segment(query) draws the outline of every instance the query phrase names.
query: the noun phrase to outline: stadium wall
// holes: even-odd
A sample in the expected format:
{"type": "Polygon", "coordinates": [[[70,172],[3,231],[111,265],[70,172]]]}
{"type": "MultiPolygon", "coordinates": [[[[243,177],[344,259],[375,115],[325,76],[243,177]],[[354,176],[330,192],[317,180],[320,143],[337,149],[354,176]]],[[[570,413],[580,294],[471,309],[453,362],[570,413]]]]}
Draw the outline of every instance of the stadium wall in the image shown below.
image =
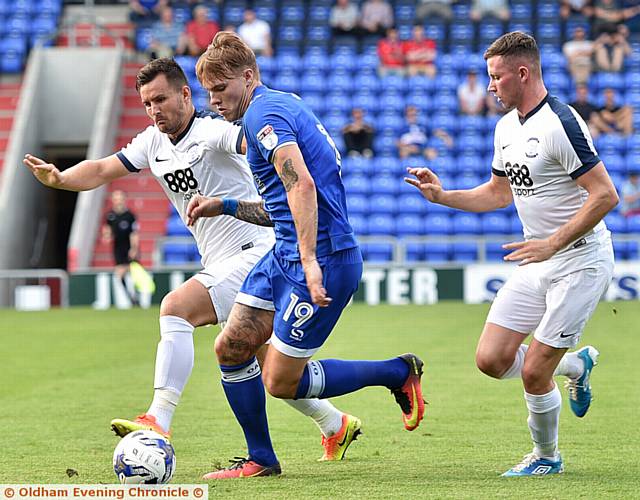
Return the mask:
{"type": "MultiPolygon", "coordinates": [[[[87,157],[98,157],[112,152],[117,124],[115,117],[119,110],[119,74],[122,63],[123,53],[121,49],[105,48],[39,48],[32,51],[29,58],[5,160],[0,195],[0,234],[11,236],[0,238],[0,269],[14,269],[38,267],[39,262],[33,262],[34,246],[46,244],[47,221],[56,212],[55,193],[37,182],[20,161],[27,152],[42,156],[48,147],[73,146],[88,147],[87,157]]],[[[101,189],[79,197],[72,232],[78,259],[83,255],[88,263],[98,227],[103,194],[101,189]]],[[[70,218],[72,214],[56,214],[70,218]]],[[[0,304],[3,293],[0,289],[0,304]]]]}
{"type": "MultiPolygon", "coordinates": [[[[385,303],[394,305],[415,304],[428,305],[443,300],[462,300],[467,303],[479,303],[490,302],[513,270],[514,265],[499,264],[472,264],[461,268],[417,266],[386,266],[366,265],[359,289],[354,297],[354,302],[364,302],[370,305],[385,303]]],[[[101,309],[113,306],[130,307],[119,280],[113,279],[112,273],[75,273],[70,276],[69,303],[78,306],[92,306],[101,309]]],[[[613,280],[604,298],[608,301],[619,300],[640,300],[640,261],[626,261],[616,264],[613,280]]],[[[152,273],[157,288],[150,300],[152,304],[158,304],[167,292],[176,288],[196,272],[179,270],[164,271],[152,273]]]]}

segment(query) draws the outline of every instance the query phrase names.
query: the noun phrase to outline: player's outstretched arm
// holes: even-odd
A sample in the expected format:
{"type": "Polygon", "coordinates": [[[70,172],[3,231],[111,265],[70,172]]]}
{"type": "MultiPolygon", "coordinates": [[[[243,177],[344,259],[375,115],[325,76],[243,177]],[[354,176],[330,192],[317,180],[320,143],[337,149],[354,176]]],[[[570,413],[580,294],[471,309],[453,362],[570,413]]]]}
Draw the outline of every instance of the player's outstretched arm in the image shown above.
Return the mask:
{"type": "Polygon", "coordinates": [[[405,177],[405,182],[416,187],[423,195],[429,201],[450,207],[471,212],[484,212],[506,207],[512,202],[512,194],[507,178],[492,174],[491,180],[472,189],[462,190],[445,190],[436,174],[427,168],[407,168],[408,173],[414,177],[405,177]]]}
{"type": "Polygon", "coordinates": [[[26,154],[22,162],[41,183],[49,187],[72,191],[83,191],[93,189],[130,173],[118,158],[114,155],[97,160],[85,160],[62,172],[54,165],[30,154],[26,154]]]}
{"type": "Polygon", "coordinates": [[[264,207],[263,200],[254,202],[248,201],[242,201],[226,198],[212,197],[208,197],[201,195],[196,195],[190,201],[187,208],[187,225],[192,226],[200,217],[213,217],[221,215],[230,215],[240,220],[262,226],[273,227],[274,225],[264,207]]]}
{"type": "Polygon", "coordinates": [[[316,259],[316,253],[318,222],[318,209],[316,189],[315,183],[306,165],[301,152],[297,144],[288,144],[277,150],[273,160],[277,172],[287,193],[287,199],[293,218],[296,230],[301,261],[304,269],[307,285],[313,302],[320,307],[326,307],[332,302],[323,285],[323,278],[322,271],[316,259]]]}

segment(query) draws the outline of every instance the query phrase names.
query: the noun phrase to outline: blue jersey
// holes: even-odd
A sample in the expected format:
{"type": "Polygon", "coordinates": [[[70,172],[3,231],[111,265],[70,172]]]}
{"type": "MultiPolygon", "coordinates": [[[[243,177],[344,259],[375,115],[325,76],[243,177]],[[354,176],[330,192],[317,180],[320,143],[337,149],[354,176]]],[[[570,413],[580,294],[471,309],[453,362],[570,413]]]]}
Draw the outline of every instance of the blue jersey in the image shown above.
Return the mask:
{"type": "Polygon", "coordinates": [[[340,155],[333,141],[317,118],[298,96],[273,90],[263,85],[255,89],[253,98],[243,118],[244,135],[247,141],[247,158],[258,190],[265,202],[265,207],[275,225],[276,243],[275,252],[280,258],[288,260],[299,260],[297,233],[287,199],[287,194],[272,162],[275,151],[286,144],[297,144],[316,186],[318,209],[318,231],[316,252],[318,257],[357,247],[357,243],[347,216],[345,192],[340,173],[340,155]]]}

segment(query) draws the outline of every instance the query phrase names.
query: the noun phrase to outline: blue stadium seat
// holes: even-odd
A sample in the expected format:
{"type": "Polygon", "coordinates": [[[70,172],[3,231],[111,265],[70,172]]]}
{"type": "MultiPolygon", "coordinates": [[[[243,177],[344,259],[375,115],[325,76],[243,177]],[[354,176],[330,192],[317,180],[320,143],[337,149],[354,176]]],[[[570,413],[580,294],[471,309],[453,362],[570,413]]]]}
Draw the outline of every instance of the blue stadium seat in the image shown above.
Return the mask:
{"type": "Polygon", "coordinates": [[[559,71],[549,71],[544,73],[545,83],[548,87],[551,93],[555,94],[559,92],[567,92],[573,88],[573,83],[570,78],[565,72],[559,71]]]}
{"type": "Polygon", "coordinates": [[[406,260],[409,262],[418,262],[424,260],[424,244],[420,243],[406,243],[406,260]]]}
{"type": "Polygon", "coordinates": [[[399,158],[393,157],[378,157],[374,159],[374,165],[373,170],[375,175],[401,175],[401,171],[403,171],[403,167],[401,162],[399,158]]]}
{"type": "Polygon", "coordinates": [[[544,1],[538,3],[538,7],[537,14],[539,23],[545,23],[554,24],[559,26],[558,22],[560,18],[559,6],[559,2],[555,1],[544,1]]]}
{"type": "Polygon", "coordinates": [[[427,94],[422,91],[415,91],[411,92],[406,96],[405,103],[408,107],[409,105],[417,107],[424,113],[431,113],[434,108],[433,104],[435,99],[433,99],[427,94]]]}
{"type": "Polygon", "coordinates": [[[482,226],[482,232],[487,235],[492,234],[511,234],[511,219],[506,215],[495,213],[487,213],[482,218],[481,224],[482,226]]]}
{"type": "Polygon", "coordinates": [[[380,88],[380,82],[379,78],[375,75],[367,73],[365,74],[358,74],[354,79],[354,84],[355,88],[362,90],[366,90],[374,93],[378,92],[380,88]]]}
{"type": "Polygon", "coordinates": [[[376,176],[371,179],[371,193],[388,194],[395,195],[398,191],[402,180],[401,178],[389,175],[382,174],[376,176]]]}
{"type": "Polygon", "coordinates": [[[522,235],[523,233],[523,227],[521,222],[520,219],[517,214],[516,215],[512,215],[510,219],[511,223],[511,231],[510,229],[511,234],[518,235],[522,235]]]}
{"type": "Polygon", "coordinates": [[[347,115],[352,109],[352,105],[350,97],[346,93],[340,92],[333,92],[326,95],[326,109],[334,112],[343,114],[347,115]]]}
{"type": "Polygon", "coordinates": [[[506,250],[502,248],[503,243],[495,242],[486,242],[486,257],[487,261],[503,261],[504,256],[511,252],[511,250],[506,250]]]}
{"type": "Polygon", "coordinates": [[[425,26],[425,30],[424,32],[426,37],[436,41],[437,44],[440,45],[445,41],[446,35],[446,25],[442,22],[436,22],[434,17],[432,21],[431,19],[425,26]]]}
{"type": "Polygon", "coordinates": [[[639,245],[637,241],[628,241],[627,244],[627,259],[632,260],[637,260],[639,256],[639,245]]]}
{"type": "Polygon", "coordinates": [[[406,123],[404,119],[399,113],[395,112],[387,112],[379,115],[376,124],[376,129],[383,131],[387,130],[397,137],[401,135],[406,123]]]}
{"type": "Polygon", "coordinates": [[[396,220],[396,235],[401,237],[404,236],[419,236],[425,234],[424,217],[418,214],[408,213],[401,213],[396,220]]]}
{"type": "Polygon", "coordinates": [[[353,213],[348,214],[350,224],[354,231],[357,236],[364,236],[368,234],[368,227],[367,216],[363,214],[353,213]]]}
{"type": "MultiPolygon", "coordinates": [[[[453,114],[449,112],[445,112],[439,111],[434,114],[431,118],[433,124],[442,129],[453,135],[457,135],[459,124],[458,117],[453,114]]],[[[439,98],[439,97],[433,98],[436,102],[439,98]]]]}
{"type": "Polygon", "coordinates": [[[400,93],[396,91],[387,91],[380,95],[379,94],[380,109],[391,112],[403,113],[406,104],[404,96],[400,93]]]}
{"type": "Polygon", "coordinates": [[[452,228],[452,233],[457,235],[460,234],[464,235],[469,234],[474,235],[482,233],[481,218],[480,216],[474,213],[457,213],[451,216],[452,228]]]}
{"type": "Polygon", "coordinates": [[[352,54],[347,53],[343,52],[339,52],[331,56],[330,62],[330,66],[332,69],[332,71],[340,70],[351,71],[356,67],[357,62],[357,58],[352,54]]]}
{"type": "Polygon", "coordinates": [[[300,23],[304,20],[305,16],[305,10],[303,4],[290,4],[288,5],[283,5],[280,10],[279,18],[283,21],[289,23],[300,23]]]}
{"type": "Polygon", "coordinates": [[[327,86],[323,72],[315,70],[306,70],[302,75],[299,81],[299,88],[302,95],[304,98],[309,93],[324,93],[327,87],[327,86]]]}
{"type": "Polygon", "coordinates": [[[375,53],[365,53],[358,56],[357,67],[358,71],[362,72],[368,70],[372,72],[376,71],[379,65],[379,56],[375,53]]]}
{"type": "Polygon", "coordinates": [[[277,19],[278,15],[278,11],[275,7],[266,5],[260,5],[255,8],[256,17],[269,23],[270,24],[274,23],[277,19]]]}
{"type": "Polygon", "coordinates": [[[532,10],[530,4],[521,3],[517,3],[512,5],[511,10],[511,19],[516,22],[523,21],[528,21],[532,16],[532,10]]]}
{"type": "Polygon", "coordinates": [[[368,235],[387,235],[391,236],[395,235],[395,221],[393,216],[386,214],[373,214],[368,217],[368,235]]]}
{"type": "Polygon", "coordinates": [[[396,213],[397,207],[396,198],[392,194],[382,193],[376,193],[374,190],[369,198],[369,210],[371,214],[385,214],[392,215],[396,213]]]}
{"type": "Polygon", "coordinates": [[[397,155],[397,138],[393,135],[379,134],[374,138],[373,147],[374,145],[374,150],[377,155],[397,155]]]}
{"type": "Polygon", "coordinates": [[[451,25],[449,35],[449,41],[452,43],[463,44],[467,44],[469,47],[473,43],[475,35],[474,25],[470,22],[459,22],[451,25]]]}
{"type": "Polygon", "coordinates": [[[368,195],[371,189],[370,185],[370,181],[368,177],[363,175],[346,175],[343,179],[343,183],[346,191],[349,196],[356,194],[368,195]]]}
{"type": "Polygon", "coordinates": [[[463,190],[470,189],[474,188],[482,184],[481,178],[473,173],[463,173],[465,174],[459,175],[455,178],[455,189],[463,190]]]}
{"type": "Polygon", "coordinates": [[[302,65],[306,73],[307,72],[311,71],[318,72],[322,72],[326,70],[329,66],[329,60],[326,54],[316,51],[307,51],[302,58],[302,65]]]}
{"type": "Polygon", "coordinates": [[[616,241],[614,238],[613,243],[614,256],[616,260],[628,260],[628,241],[616,241]]]}
{"type": "Polygon", "coordinates": [[[342,159],[342,171],[350,174],[373,175],[373,160],[371,159],[360,156],[347,156],[342,159]]]}
{"type": "Polygon", "coordinates": [[[312,25],[308,30],[306,34],[306,42],[308,47],[312,46],[318,48],[327,48],[329,42],[331,38],[331,34],[330,29],[328,25],[323,26],[321,25],[312,25]]]}
{"type": "Polygon", "coordinates": [[[600,155],[603,162],[609,173],[614,173],[616,172],[621,174],[626,175],[627,171],[627,163],[622,155],[615,153],[611,154],[607,152],[600,155]]]}
{"type": "Polygon", "coordinates": [[[618,73],[605,72],[601,72],[594,75],[594,81],[589,83],[594,84],[596,88],[600,89],[601,91],[606,88],[612,88],[619,92],[625,90],[625,78],[622,74],[618,73]]]}
{"type": "Polygon", "coordinates": [[[393,246],[389,243],[370,242],[372,243],[365,243],[361,245],[364,260],[368,262],[388,262],[392,261],[393,255],[393,246]]]}
{"type": "Polygon", "coordinates": [[[354,108],[360,108],[365,111],[365,115],[370,115],[365,117],[365,121],[371,122],[371,115],[377,113],[379,109],[379,103],[378,96],[372,92],[366,91],[356,93],[352,97],[352,104],[354,108]]]}
{"type": "Polygon", "coordinates": [[[431,213],[431,210],[424,219],[425,233],[431,235],[447,235],[452,234],[453,225],[449,216],[443,213],[431,213]]]}
{"type": "Polygon", "coordinates": [[[451,244],[446,242],[432,242],[425,244],[424,253],[424,260],[430,262],[446,262],[450,260],[451,256],[451,244]]]}
{"type": "Polygon", "coordinates": [[[324,115],[325,107],[325,100],[323,96],[319,93],[315,92],[307,92],[301,90],[302,97],[304,101],[312,110],[316,116],[324,115]]]}
{"type": "Polygon", "coordinates": [[[380,78],[380,85],[386,94],[392,92],[401,93],[407,91],[407,80],[403,77],[395,75],[389,75],[384,77],[380,78]]]}
{"type": "Polygon", "coordinates": [[[618,213],[610,213],[605,216],[604,220],[606,224],[608,229],[614,234],[618,233],[623,234],[627,233],[627,219],[622,215],[618,213]]]}
{"type": "Polygon", "coordinates": [[[13,74],[21,73],[23,68],[24,56],[24,52],[21,52],[13,50],[9,50],[2,53],[1,51],[0,64],[0,73],[13,74]]]}
{"type": "Polygon", "coordinates": [[[473,262],[477,261],[478,255],[478,245],[473,242],[453,242],[451,246],[451,260],[459,262],[473,262]]]}
{"type": "Polygon", "coordinates": [[[243,21],[243,17],[244,7],[240,6],[233,5],[224,8],[223,13],[223,20],[224,24],[230,24],[235,26],[239,26],[243,21]]]}
{"type": "Polygon", "coordinates": [[[462,115],[458,117],[459,130],[461,134],[467,135],[467,134],[475,136],[478,134],[482,135],[484,130],[485,124],[485,120],[483,116],[477,115],[462,115]]]}
{"type": "Polygon", "coordinates": [[[351,195],[347,197],[347,207],[350,218],[352,214],[367,215],[369,211],[369,201],[367,196],[363,195],[351,195]]]}
{"type": "Polygon", "coordinates": [[[327,24],[329,19],[331,9],[329,7],[321,5],[312,5],[309,9],[309,13],[308,13],[310,21],[321,21],[327,24]]]}
{"type": "Polygon", "coordinates": [[[503,34],[502,22],[490,21],[487,20],[480,24],[479,29],[479,41],[482,46],[486,46],[491,43],[496,39],[503,34]]]}
{"type": "Polygon", "coordinates": [[[398,207],[401,207],[404,212],[405,212],[422,216],[426,213],[428,205],[428,201],[421,196],[416,189],[416,193],[406,193],[398,196],[398,207]]]}
{"type": "Polygon", "coordinates": [[[327,131],[331,137],[335,137],[341,135],[341,131],[348,122],[348,118],[346,114],[336,114],[332,113],[323,117],[322,123],[327,131]]]}
{"type": "Polygon", "coordinates": [[[273,80],[273,87],[278,90],[285,92],[298,93],[300,89],[300,81],[297,75],[293,73],[278,73],[273,80]]]}
{"type": "Polygon", "coordinates": [[[182,236],[191,234],[182,221],[179,217],[173,216],[167,219],[166,231],[167,236],[182,236]]]}
{"type": "Polygon", "coordinates": [[[163,247],[164,261],[167,264],[177,264],[188,263],[191,259],[192,249],[191,251],[192,243],[165,243],[163,247]]]}

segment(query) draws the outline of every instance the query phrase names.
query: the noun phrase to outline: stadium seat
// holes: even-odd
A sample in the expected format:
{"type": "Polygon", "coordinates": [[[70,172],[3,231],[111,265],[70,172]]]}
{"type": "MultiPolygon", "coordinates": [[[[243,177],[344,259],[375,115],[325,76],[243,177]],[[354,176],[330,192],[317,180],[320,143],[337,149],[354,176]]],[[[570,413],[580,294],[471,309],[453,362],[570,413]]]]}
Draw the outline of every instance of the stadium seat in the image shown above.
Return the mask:
{"type": "Polygon", "coordinates": [[[487,242],[485,247],[486,249],[486,257],[487,261],[503,261],[504,256],[511,252],[511,250],[507,250],[502,248],[503,243],[495,242],[487,242]]]}
{"type": "Polygon", "coordinates": [[[363,255],[365,261],[370,262],[389,262],[393,260],[393,246],[389,243],[376,243],[372,242],[362,244],[361,247],[363,255]]]}
{"type": "Polygon", "coordinates": [[[374,176],[371,180],[371,193],[388,194],[394,195],[397,193],[402,182],[402,178],[398,176],[394,176],[382,174],[374,176]]]}
{"type": "Polygon", "coordinates": [[[380,235],[391,236],[395,235],[395,221],[393,216],[386,214],[373,214],[368,217],[368,235],[380,235]]]}
{"type": "Polygon", "coordinates": [[[628,241],[616,241],[614,238],[613,243],[614,256],[616,260],[628,260],[628,241]]]}
{"type": "Polygon", "coordinates": [[[378,112],[379,108],[379,100],[377,95],[371,92],[365,90],[365,91],[357,93],[352,96],[352,103],[354,108],[359,108],[363,109],[366,115],[364,120],[371,122],[372,116],[378,112]]]}
{"type": "Polygon", "coordinates": [[[478,257],[478,245],[473,242],[453,242],[451,245],[451,260],[458,262],[473,262],[477,261],[478,257]]]}
{"type": "Polygon", "coordinates": [[[448,215],[444,213],[431,213],[431,210],[424,219],[425,234],[434,235],[448,235],[452,233],[452,224],[448,215]]]}
{"type": "Polygon", "coordinates": [[[451,256],[451,244],[446,242],[431,242],[424,245],[424,260],[430,262],[446,262],[450,260],[451,256]]]}
{"type": "Polygon", "coordinates": [[[406,247],[406,253],[405,257],[406,261],[411,262],[418,262],[424,260],[424,244],[420,243],[407,243],[405,249],[406,247]]]}
{"type": "Polygon", "coordinates": [[[173,216],[167,219],[166,233],[169,236],[183,236],[191,234],[182,221],[179,217],[173,216]]]}
{"type": "Polygon", "coordinates": [[[374,214],[384,214],[393,215],[397,212],[397,207],[396,198],[391,194],[386,194],[374,193],[369,198],[369,213],[374,214]]]}
{"type": "Polygon", "coordinates": [[[191,249],[192,243],[165,243],[163,248],[164,262],[167,264],[182,264],[190,262],[192,253],[191,249]]]}
{"type": "Polygon", "coordinates": [[[476,235],[482,233],[481,217],[474,213],[458,213],[451,216],[452,228],[452,233],[457,235],[459,234],[463,235],[468,234],[476,235]]]}
{"type": "Polygon", "coordinates": [[[401,213],[396,220],[396,235],[400,237],[405,236],[419,236],[425,234],[424,218],[421,215],[412,213],[401,213]]]}
{"type": "Polygon", "coordinates": [[[369,178],[363,175],[348,175],[343,178],[343,182],[346,191],[348,195],[357,194],[368,195],[370,191],[370,182],[369,178]]]}
{"type": "Polygon", "coordinates": [[[349,213],[349,221],[354,232],[358,236],[366,236],[368,233],[368,227],[367,216],[361,214],[355,213],[349,213]]]}
{"type": "Polygon", "coordinates": [[[481,221],[482,231],[485,234],[511,234],[511,220],[507,215],[494,213],[488,213],[483,216],[481,221]]]}
{"type": "Polygon", "coordinates": [[[367,196],[363,195],[358,195],[354,194],[347,197],[347,208],[351,217],[351,214],[366,215],[369,213],[369,200],[367,196]]]}
{"type": "Polygon", "coordinates": [[[623,234],[627,233],[627,219],[622,215],[618,213],[610,213],[605,216],[604,220],[607,227],[613,234],[623,234]]]}
{"type": "Polygon", "coordinates": [[[341,114],[347,116],[352,109],[352,103],[349,95],[345,93],[341,92],[332,92],[327,94],[325,98],[326,104],[326,109],[336,114],[341,114]]]}
{"type": "Polygon", "coordinates": [[[618,92],[625,91],[625,78],[622,74],[618,73],[608,72],[600,72],[594,75],[594,81],[589,83],[594,86],[601,91],[607,88],[611,88],[618,92]]]}
{"type": "Polygon", "coordinates": [[[428,202],[416,190],[416,193],[406,193],[398,196],[397,206],[401,208],[403,212],[407,213],[416,214],[422,216],[427,212],[428,202]]]}

